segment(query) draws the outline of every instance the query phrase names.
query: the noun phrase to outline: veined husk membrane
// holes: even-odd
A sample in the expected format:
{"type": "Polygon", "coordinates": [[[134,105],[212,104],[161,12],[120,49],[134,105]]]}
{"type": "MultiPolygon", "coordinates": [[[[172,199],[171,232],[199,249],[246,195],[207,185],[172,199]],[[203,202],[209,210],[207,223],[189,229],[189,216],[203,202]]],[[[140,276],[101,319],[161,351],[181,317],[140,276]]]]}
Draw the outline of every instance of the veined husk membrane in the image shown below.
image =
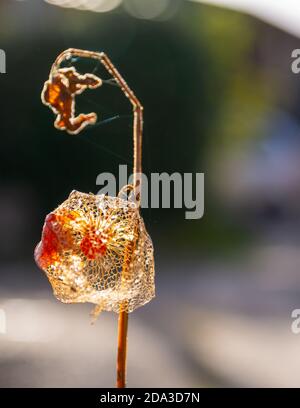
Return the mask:
{"type": "Polygon", "coordinates": [[[35,259],[40,268],[44,270],[53,288],[54,294],[60,301],[67,303],[90,302],[97,305],[98,311],[103,310],[117,312],[124,311],[129,313],[148,302],[155,296],[153,247],[151,239],[147,232],[138,207],[134,201],[117,197],[89,194],[73,191],[63,203],[46,217],[42,233],[42,238],[35,251],[35,259]]]}

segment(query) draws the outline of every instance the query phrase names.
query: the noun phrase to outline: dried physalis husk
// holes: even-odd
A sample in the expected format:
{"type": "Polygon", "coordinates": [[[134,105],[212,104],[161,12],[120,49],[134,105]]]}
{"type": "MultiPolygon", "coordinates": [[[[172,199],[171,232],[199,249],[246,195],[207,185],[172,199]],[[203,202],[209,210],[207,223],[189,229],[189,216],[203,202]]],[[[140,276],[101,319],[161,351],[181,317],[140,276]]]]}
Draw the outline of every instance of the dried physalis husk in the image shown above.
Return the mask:
{"type": "Polygon", "coordinates": [[[75,96],[81,94],[86,88],[94,89],[102,85],[102,80],[95,75],[89,73],[82,75],[78,73],[74,67],[70,67],[68,68],[61,68],[56,70],[55,73],[51,74],[49,80],[45,82],[41,97],[43,103],[51,108],[53,112],[57,115],[54,124],[57,129],[61,130],[65,130],[70,134],[77,134],[88,125],[96,124],[97,119],[97,115],[93,112],[86,114],[80,114],[75,117],[75,96]]]}
{"type": "Polygon", "coordinates": [[[42,238],[35,251],[35,259],[40,268],[45,271],[54,291],[54,295],[61,301],[67,303],[90,302],[96,304],[98,311],[102,310],[118,312],[123,311],[130,312],[150,301],[155,296],[153,245],[145,227],[137,205],[132,201],[118,197],[89,194],[73,191],[65,202],[47,216],[43,227],[42,238]]]}

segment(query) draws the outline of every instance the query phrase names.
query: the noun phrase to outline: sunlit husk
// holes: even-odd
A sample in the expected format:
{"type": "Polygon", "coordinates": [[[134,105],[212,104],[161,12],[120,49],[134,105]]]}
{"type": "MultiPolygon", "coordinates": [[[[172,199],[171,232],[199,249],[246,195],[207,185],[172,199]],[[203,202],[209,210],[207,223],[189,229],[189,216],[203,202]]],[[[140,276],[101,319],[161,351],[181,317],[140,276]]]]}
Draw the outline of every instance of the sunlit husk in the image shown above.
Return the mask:
{"type": "Polygon", "coordinates": [[[73,191],[65,202],[46,217],[41,241],[36,248],[35,255],[36,262],[46,273],[56,296],[60,301],[68,303],[89,302],[96,304],[102,310],[118,312],[123,311],[130,312],[150,301],[155,296],[153,246],[144,224],[143,220],[135,203],[128,200],[109,196],[89,194],[73,191]]]}

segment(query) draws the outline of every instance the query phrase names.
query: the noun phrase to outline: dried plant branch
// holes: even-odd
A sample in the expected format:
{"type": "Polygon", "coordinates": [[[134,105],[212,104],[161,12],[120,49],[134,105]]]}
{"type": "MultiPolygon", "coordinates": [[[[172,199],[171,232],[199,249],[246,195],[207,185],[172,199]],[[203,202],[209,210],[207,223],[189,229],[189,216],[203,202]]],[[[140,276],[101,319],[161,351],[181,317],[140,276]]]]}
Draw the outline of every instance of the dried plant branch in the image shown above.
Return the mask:
{"type": "MultiPolygon", "coordinates": [[[[140,206],[141,194],[141,180],[139,176],[142,172],[142,142],[143,120],[143,107],[140,102],[117,69],[105,53],[101,52],[102,53],[71,48],[61,53],[56,59],[50,71],[50,77],[56,73],[60,68],[61,63],[66,60],[76,57],[90,58],[98,60],[112,76],[130,102],[133,108],[134,117],[133,122],[133,175],[134,179],[133,183],[136,203],[140,206]]],[[[126,366],[127,344],[128,318],[128,313],[121,310],[119,314],[118,331],[118,344],[117,367],[117,387],[122,388],[126,386],[126,366]]]]}

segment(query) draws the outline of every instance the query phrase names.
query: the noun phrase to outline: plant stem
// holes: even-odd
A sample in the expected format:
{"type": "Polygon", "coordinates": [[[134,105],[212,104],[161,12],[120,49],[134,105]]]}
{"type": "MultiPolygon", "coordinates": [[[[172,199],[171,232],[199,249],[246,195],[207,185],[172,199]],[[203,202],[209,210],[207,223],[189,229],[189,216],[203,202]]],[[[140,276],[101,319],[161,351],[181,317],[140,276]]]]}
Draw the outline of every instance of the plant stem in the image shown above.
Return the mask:
{"type": "MultiPolygon", "coordinates": [[[[50,74],[51,76],[57,70],[59,69],[60,65],[65,59],[69,59],[73,57],[79,57],[97,59],[113,77],[121,89],[124,94],[129,100],[133,108],[134,117],[133,122],[133,184],[135,196],[135,201],[139,209],[140,206],[141,198],[141,179],[140,175],[142,172],[142,142],[143,120],[143,107],[139,100],[106,54],[102,52],[96,52],[70,48],[59,55],[52,66],[50,74]]],[[[126,366],[127,344],[128,313],[124,311],[122,306],[119,314],[118,327],[118,341],[117,364],[117,388],[122,388],[126,387],[126,366]]]]}
{"type": "Polygon", "coordinates": [[[127,345],[127,340],[128,318],[128,313],[123,311],[119,313],[118,328],[118,343],[117,366],[117,380],[116,384],[117,388],[126,388],[126,367],[127,345]]]}

